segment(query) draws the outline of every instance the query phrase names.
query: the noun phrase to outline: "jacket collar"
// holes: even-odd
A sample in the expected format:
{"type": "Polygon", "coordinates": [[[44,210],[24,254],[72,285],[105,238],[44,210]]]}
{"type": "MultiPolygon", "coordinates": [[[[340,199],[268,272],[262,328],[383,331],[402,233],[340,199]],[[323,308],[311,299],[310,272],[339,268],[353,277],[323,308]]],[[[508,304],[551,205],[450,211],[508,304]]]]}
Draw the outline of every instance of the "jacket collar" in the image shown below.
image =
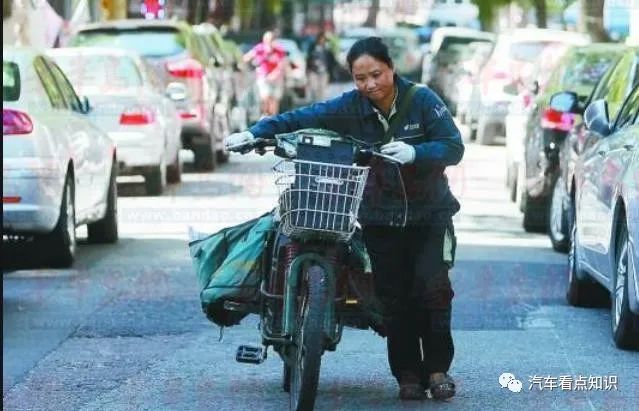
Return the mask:
{"type": "MultiPolygon", "coordinates": [[[[396,104],[400,104],[404,95],[408,89],[413,83],[409,81],[404,78],[394,74],[394,83],[398,90],[398,96],[397,94],[396,104]]],[[[361,112],[364,117],[372,115],[376,115],[372,102],[369,99],[358,92],[360,103],[359,101],[361,112]]]]}

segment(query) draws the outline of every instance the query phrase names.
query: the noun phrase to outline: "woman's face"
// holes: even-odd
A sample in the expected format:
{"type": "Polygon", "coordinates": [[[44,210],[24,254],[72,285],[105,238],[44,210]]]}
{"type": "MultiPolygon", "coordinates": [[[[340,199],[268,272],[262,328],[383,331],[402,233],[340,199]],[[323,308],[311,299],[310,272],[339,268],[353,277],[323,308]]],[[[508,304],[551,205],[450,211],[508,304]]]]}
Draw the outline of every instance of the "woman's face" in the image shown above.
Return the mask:
{"type": "Polygon", "coordinates": [[[365,54],[353,61],[352,68],[352,73],[353,79],[358,90],[364,95],[369,98],[374,102],[378,101],[382,101],[389,96],[394,95],[394,73],[393,69],[383,62],[376,59],[369,55],[365,54]]]}

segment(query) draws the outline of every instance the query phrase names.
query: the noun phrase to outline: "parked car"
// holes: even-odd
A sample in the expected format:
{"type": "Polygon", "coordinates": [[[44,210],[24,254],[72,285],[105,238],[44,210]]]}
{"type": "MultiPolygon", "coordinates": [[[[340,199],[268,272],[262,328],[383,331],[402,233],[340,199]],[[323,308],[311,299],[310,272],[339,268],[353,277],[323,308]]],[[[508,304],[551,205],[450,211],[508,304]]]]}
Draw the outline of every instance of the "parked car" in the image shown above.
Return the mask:
{"type": "Polygon", "coordinates": [[[183,83],[187,91],[184,99],[176,104],[182,120],[182,146],[194,152],[195,168],[203,170],[213,170],[217,163],[217,152],[223,151],[223,135],[215,135],[214,128],[215,114],[221,110],[215,108],[219,98],[218,68],[212,60],[207,59],[207,50],[187,23],[165,20],[146,20],[132,19],[124,20],[107,21],[78,26],[70,41],[71,46],[102,47],[114,47],[127,49],[138,53],[153,66],[164,83],[183,83]]]}
{"type": "Polygon", "coordinates": [[[479,91],[475,96],[479,100],[475,111],[470,112],[470,122],[471,132],[476,133],[476,137],[479,144],[492,144],[497,136],[503,136],[505,132],[505,117],[508,112],[509,106],[516,97],[520,89],[530,84],[530,77],[534,63],[544,48],[551,44],[558,43],[573,45],[584,45],[589,43],[589,38],[584,34],[556,30],[527,28],[510,31],[499,35],[492,53],[489,59],[480,72],[479,77],[479,91]]]}
{"type": "Polygon", "coordinates": [[[457,116],[460,120],[466,121],[465,115],[468,111],[468,104],[470,100],[473,85],[478,75],[480,69],[487,59],[494,45],[489,42],[473,42],[466,45],[462,44],[451,46],[444,59],[439,59],[438,64],[437,79],[434,86],[439,88],[438,92],[453,114],[457,116]]]}
{"type": "Polygon", "coordinates": [[[524,180],[523,175],[519,175],[519,167],[523,164],[524,148],[524,142],[531,116],[536,106],[535,100],[541,95],[545,94],[546,86],[551,75],[559,64],[569,64],[562,61],[562,57],[571,47],[565,44],[555,43],[544,48],[534,65],[533,72],[530,77],[531,83],[521,88],[518,94],[508,107],[508,112],[505,118],[506,171],[506,183],[511,201],[517,202],[521,209],[521,195],[517,191],[522,189],[523,183],[518,185],[518,177],[524,180]]]}
{"type": "Polygon", "coordinates": [[[234,95],[236,100],[236,104],[232,110],[231,115],[231,129],[235,132],[244,130],[261,118],[261,113],[259,97],[259,91],[257,85],[255,71],[251,69],[251,66],[243,61],[243,54],[239,45],[231,40],[225,40],[224,45],[232,61],[234,69],[233,81],[234,95]]]}
{"type": "MultiPolygon", "coordinates": [[[[74,47],[51,49],[46,52],[63,70],[77,90],[91,100],[94,108],[89,115],[90,119],[107,134],[117,144],[119,155],[119,175],[142,175],[145,179],[146,192],[150,195],[158,195],[162,193],[168,181],[173,183],[181,181],[182,166],[179,157],[181,146],[180,134],[182,123],[173,100],[168,97],[154,70],[135,53],[120,49],[74,47]]],[[[169,93],[185,94],[185,89],[180,83],[176,89],[174,84],[167,89],[169,93]]]]}
{"type": "Polygon", "coordinates": [[[428,52],[423,56],[421,82],[427,85],[442,97],[449,107],[453,106],[451,97],[446,93],[446,80],[449,74],[459,66],[460,54],[464,52],[465,47],[472,43],[481,42],[485,42],[493,46],[495,39],[495,35],[491,33],[460,27],[441,27],[434,30],[432,35],[428,52]]]}
{"type": "Polygon", "coordinates": [[[48,263],[56,267],[67,267],[73,264],[76,253],[76,226],[87,225],[89,242],[112,243],[118,240],[116,179],[117,173],[116,147],[109,137],[89,120],[90,104],[86,97],[80,98],[60,68],[50,59],[36,50],[4,47],[3,55],[3,237],[33,237],[37,252],[47,254],[48,263]]]}
{"type": "MultiPolygon", "coordinates": [[[[234,94],[233,81],[234,69],[232,59],[224,47],[224,41],[218,29],[210,23],[203,23],[192,27],[195,37],[200,44],[200,48],[203,54],[202,58],[215,68],[208,73],[213,77],[218,93],[218,97],[214,107],[213,126],[213,134],[217,136],[227,136],[232,132],[231,125],[231,114],[236,100],[234,94]]],[[[223,148],[217,151],[217,163],[224,163],[228,161],[229,157],[229,153],[223,148]]]]}
{"type": "MultiPolygon", "coordinates": [[[[526,231],[546,231],[549,227],[550,201],[559,172],[560,149],[574,122],[574,114],[556,112],[550,102],[555,93],[565,90],[575,93],[580,103],[584,103],[606,71],[615,63],[623,46],[612,46],[604,44],[597,44],[584,47],[572,47],[559,62],[553,71],[544,92],[537,97],[531,108],[524,136],[522,164],[517,172],[521,171],[523,184],[519,188],[521,207],[523,214],[523,226],[526,231]]],[[[554,249],[567,251],[568,233],[554,226],[550,235],[554,249]]]]}
{"type": "Polygon", "coordinates": [[[308,84],[306,70],[306,57],[294,40],[286,38],[278,38],[274,41],[285,50],[287,58],[287,64],[285,70],[285,88],[282,106],[282,110],[286,110],[303,103],[307,102],[309,97],[308,84]]]}
{"type": "MultiPolygon", "coordinates": [[[[596,301],[601,290],[596,284],[602,285],[610,293],[611,305],[611,328],[613,340],[618,347],[639,349],[639,86],[635,86],[624,102],[598,99],[591,102],[584,113],[587,135],[584,151],[577,162],[575,170],[574,223],[571,234],[567,299],[570,304],[577,306],[587,306],[596,301]],[[614,104],[619,104],[612,118],[610,109],[614,104]]],[[[565,104],[575,107],[579,104],[574,94],[565,94],[565,104]]],[[[622,86],[630,84],[626,78],[622,86]]]]}
{"type": "Polygon", "coordinates": [[[639,82],[639,48],[630,48],[621,52],[616,62],[599,81],[596,87],[585,103],[580,103],[573,107],[566,105],[566,101],[571,101],[573,93],[562,91],[552,96],[549,104],[555,111],[563,115],[571,114],[574,124],[561,144],[559,151],[559,167],[557,180],[551,194],[549,213],[549,232],[554,231],[555,241],[562,237],[569,237],[572,227],[572,212],[574,205],[574,198],[576,183],[575,174],[576,164],[587,146],[587,142],[590,135],[582,118],[584,110],[593,100],[607,99],[609,106],[609,116],[616,116],[624,99],[639,82]]]}
{"type": "Polygon", "coordinates": [[[337,78],[342,79],[350,79],[350,73],[346,59],[348,52],[354,43],[359,40],[368,37],[375,36],[379,36],[379,32],[375,28],[367,27],[353,27],[355,28],[344,29],[339,35],[339,51],[337,54],[336,58],[338,65],[342,69],[337,78]]]}
{"type": "Polygon", "coordinates": [[[423,52],[419,42],[419,37],[416,31],[409,28],[396,27],[398,28],[380,30],[380,36],[388,47],[397,73],[412,80],[417,81],[421,78],[423,52]]]}

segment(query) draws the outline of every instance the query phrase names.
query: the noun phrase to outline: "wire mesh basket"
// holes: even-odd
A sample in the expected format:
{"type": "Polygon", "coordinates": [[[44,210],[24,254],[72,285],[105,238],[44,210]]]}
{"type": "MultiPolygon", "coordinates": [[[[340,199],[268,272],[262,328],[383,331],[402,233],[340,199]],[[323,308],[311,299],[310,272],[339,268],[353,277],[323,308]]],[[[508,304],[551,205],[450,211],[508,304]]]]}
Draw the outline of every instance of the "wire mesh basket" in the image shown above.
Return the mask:
{"type": "Polygon", "coordinates": [[[297,160],[285,160],[276,164],[273,169],[276,175],[275,182],[279,192],[279,213],[284,234],[296,239],[323,239],[341,241],[348,241],[354,233],[358,210],[361,202],[368,173],[368,167],[363,167],[297,160]]]}

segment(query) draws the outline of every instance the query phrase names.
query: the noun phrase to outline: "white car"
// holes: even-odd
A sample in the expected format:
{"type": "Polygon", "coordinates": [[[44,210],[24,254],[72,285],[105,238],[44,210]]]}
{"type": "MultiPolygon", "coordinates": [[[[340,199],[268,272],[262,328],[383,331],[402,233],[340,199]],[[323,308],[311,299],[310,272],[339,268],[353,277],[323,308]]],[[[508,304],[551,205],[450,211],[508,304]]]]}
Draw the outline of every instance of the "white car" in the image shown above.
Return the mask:
{"type": "Polygon", "coordinates": [[[152,68],[138,55],[128,50],[91,47],[85,48],[65,48],[48,50],[47,55],[54,59],[67,75],[72,83],[80,93],[88,97],[94,107],[88,117],[99,127],[106,132],[118,147],[120,175],[144,175],[147,195],[160,195],[168,182],[180,182],[182,166],[179,157],[181,142],[180,135],[182,123],[174,102],[165,94],[168,92],[185,94],[186,90],[182,84],[173,83],[166,91],[152,68]]]}
{"type": "Polygon", "coordinates": [[[48,254],[48,263],[59,268],[72,265],[76,252],[76,226],[88,224],[88,237],[91,242],[114,242],[118,240],[116,179],[117,171],[116,148],[111,139],[87,118],[91,108],[87,98],[80,99],[61,69],[47,57],[32,49],[3,48],[3,240],[16,237],[32,237],[39,251],[48,254]]]}

